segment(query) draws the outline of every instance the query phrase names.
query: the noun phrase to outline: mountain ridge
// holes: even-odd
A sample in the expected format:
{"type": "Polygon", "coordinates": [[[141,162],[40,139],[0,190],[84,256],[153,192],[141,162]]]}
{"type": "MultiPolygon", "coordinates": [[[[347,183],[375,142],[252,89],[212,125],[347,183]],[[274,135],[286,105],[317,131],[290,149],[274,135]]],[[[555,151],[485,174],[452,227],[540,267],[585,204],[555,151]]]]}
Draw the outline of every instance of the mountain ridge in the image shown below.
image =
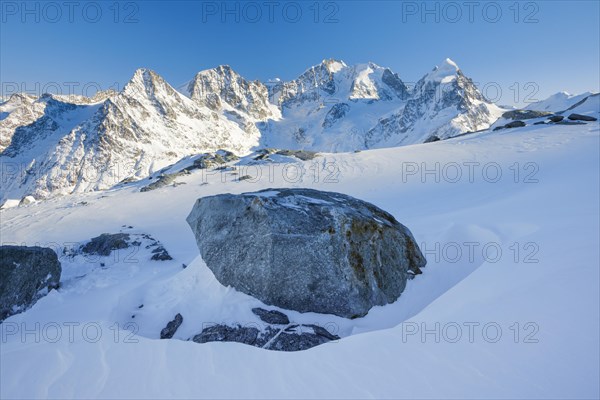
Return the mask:
{"type": "Polygon", "coordinates": [[[242,155],[264,147],[327,152],[343,152],[420,143],[451,137],[491,126],[502,113],[502,109],[486,99],[456,64],[449,58],[423,76],[411,90],[397,73],[373,63],[349,65],[340,60],[326,59],[289,81],[264,82],[247,80],[226,64],[201,71],[178,90],[149,68],[139,68],[120,92],[101,92],[92,98],[46,94],[38,97],[16,93],[0,106],[0,162],[18,167],[15,178],[3,184],[0,200],[28,195],[44,198],[59,194],[107,189],[122,181],[143,178],[187,156],[224,149],[242,155]]]}

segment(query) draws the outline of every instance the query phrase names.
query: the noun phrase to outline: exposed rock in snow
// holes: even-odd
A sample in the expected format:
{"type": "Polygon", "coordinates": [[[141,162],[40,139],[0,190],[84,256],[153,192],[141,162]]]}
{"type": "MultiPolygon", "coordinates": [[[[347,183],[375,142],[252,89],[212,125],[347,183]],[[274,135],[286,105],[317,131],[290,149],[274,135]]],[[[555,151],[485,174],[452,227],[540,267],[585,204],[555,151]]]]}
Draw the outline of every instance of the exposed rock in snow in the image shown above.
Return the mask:
{"type": "Polygon", "coordinates": [[[198,335],[194,336],[192,340],[197,343],[204,343],[217,341],[224,342],[237,342],[262,348],[269,350],[286,351],[299,351],[308,349],[331,341],[341,339],[337,336],[332,334],[324,328],[316,325],[309,325],[291,324],[293,325],[279,326],[268,325],[265,329],[261,330],[257,327],[236,325],[232,326],[226,325],[214,325],[205,329],[198,335]]]}
{"type": "Polygon", "coordinates": [[[592,116],[577,114],[578,113],[573,113],[568,116],[568,119],[576,121],[597,121],[597,118],[592,116]]]}
{"type": "Polygon", "coordinates": [[[0,321],[11,315],[21,312],[32,306],[36,301],[50,290],[58,287],[61,275],[61,267],[56,253],[50,248],[14,246],[0,246],[0,321]]]}
{"type": "Polygon", "coordinates": [[[187,219],[194,233],[203,259],[221,283],[253,296],[267,304],[302,312],[316,312],[352,318],[363,316],[375,305],[382,305],[394,302],[401,295],[408,279],[419,273],[426,262],[409,230],[388,213],[371,204],[342,194],[305,189],[275,189],[239,195],[223,194],[198,199],[187,219]]]}
{"type": "Polygon", "coordinates": [[[165,328],[161,330],[160,337],[162,339],[171,339],[174,335],[183,322],[183,318],[181,314],[177,313],[173,320],[169,322],[165,328]]]}
{"type": "Polygon", "coordinates": [[[290,323],[288,317],[283,313],[279,311],[275,310],[267,310],[260,308],[252,308],[252,312],[260,318],[264,322],[271,324],[282,325],[286,325],[290,323]]]}

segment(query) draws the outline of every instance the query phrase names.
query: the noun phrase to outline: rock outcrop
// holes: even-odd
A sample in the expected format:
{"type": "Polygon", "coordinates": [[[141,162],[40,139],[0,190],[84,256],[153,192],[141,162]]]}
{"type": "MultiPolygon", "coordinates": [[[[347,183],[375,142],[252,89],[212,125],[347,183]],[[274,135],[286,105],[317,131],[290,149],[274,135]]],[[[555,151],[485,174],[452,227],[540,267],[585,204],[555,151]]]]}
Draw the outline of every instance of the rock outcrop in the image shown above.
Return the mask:
{"type": "Polygon", "coordinates": [[[33,305],[37,300],[45,295],[49,290],[58,288],[61,274],[61,266],[56,253],[49,248],[16,246],[0,246],[0,322],[11,315],[24,311],[33,305]]]}

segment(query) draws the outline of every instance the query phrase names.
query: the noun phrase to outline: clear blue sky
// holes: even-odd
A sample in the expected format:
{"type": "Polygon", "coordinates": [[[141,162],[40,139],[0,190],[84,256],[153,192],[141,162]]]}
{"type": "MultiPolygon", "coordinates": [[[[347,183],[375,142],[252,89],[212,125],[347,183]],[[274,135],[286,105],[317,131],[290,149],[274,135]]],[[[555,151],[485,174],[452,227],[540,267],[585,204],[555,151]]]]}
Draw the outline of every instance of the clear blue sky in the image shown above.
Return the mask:
{"type": "Polygon", "coordinates": [[[37,83],[53,92],[51,82],[56,82],[65,92],[71,83],[122,87],[137,67],[147,67],[155,70],[175,86],[191,79],[196,72],[222,64],[228,64],[247,78],[265,80],[276,77],[291,79],[325,58],[339,58],[350,64],[371,61],[394,70],[407,82],[415,81],[446,57],[452,58],[466,74],[487,88],[489,98],[499,86],[502,90],[501,103],[522,103],[536,88],[526,83],[534,82],[540,90],[532,97],[541,99],[562,89],[574,93],[600,90],[600,9],[598,1],[534,1],[417,2],[381,1],[287,2],[279,0],[242,2],[144,1],[115,3],[111,1],[81,2],[71,8],[62,2],[0,2],[0,79],[5,94],[17,84],[34,91],[37,83]]]}

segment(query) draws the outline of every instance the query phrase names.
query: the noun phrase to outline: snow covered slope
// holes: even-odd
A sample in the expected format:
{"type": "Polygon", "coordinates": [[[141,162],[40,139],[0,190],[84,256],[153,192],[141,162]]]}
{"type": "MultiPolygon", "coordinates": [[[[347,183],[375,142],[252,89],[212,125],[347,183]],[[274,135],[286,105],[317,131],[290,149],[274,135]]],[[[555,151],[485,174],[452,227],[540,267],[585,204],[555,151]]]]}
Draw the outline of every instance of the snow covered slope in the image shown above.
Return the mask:
{"type": "Polygon", "coordinates": [[[60,249],[107,232],[129,231],[149,234],[164,245],[175,260],[155,263],[143,247],[137,254],[123,253],[102,267],[97,260],[73,260],[61,257],[64,272],[60,290],[51,292],[27,312],[10,317],[2,325],[0,392],[1,398],[172,398],[599,398],[599,351],[599,173],[600,124],[595,122],[584,125],[541,125],[494,132],[485,131],[434,143],[349,153],[325,154],[311,161],[286,164],[268,163],[239,166],[236,170],[199,170],[176,178],[182,184],[139,193],[146,180],[99,193],[79,193],[0,212],[2,242],[48,245],[60,249]],[[185,220],[196,198],[217,193],[254,191],[270,187],[310,187],[349,194],[381,206],[410,228],[429,262],[422,275],[413,280],[396,303],[372,309],[366,317],[350,320],[315,314],[288,313],[293,320],[330,325],[343,339],[298,353],[273,352],[235,343],[197,344],[186,340],[208,322],[256,323],[248,309],[260,303],[232,289],[220,285],[199,257],[194,238],[185,220]],[[160,330],[179,311],[185,319],[174,340],[158,340],[160,330]],[[253,178],[241,181],[236,177],[248,174],[253,178]]]}
{"type": "Polygon", "coordinates": [[[530,110],[543,111],[556,112],[565,110],[592,94],[593,93],[587,92],[577,95],[572,95],[566,92],[559,92],[555,94],[548,97],[547,99],[532,103],[528,105],[525,109],[530,110]]]}

